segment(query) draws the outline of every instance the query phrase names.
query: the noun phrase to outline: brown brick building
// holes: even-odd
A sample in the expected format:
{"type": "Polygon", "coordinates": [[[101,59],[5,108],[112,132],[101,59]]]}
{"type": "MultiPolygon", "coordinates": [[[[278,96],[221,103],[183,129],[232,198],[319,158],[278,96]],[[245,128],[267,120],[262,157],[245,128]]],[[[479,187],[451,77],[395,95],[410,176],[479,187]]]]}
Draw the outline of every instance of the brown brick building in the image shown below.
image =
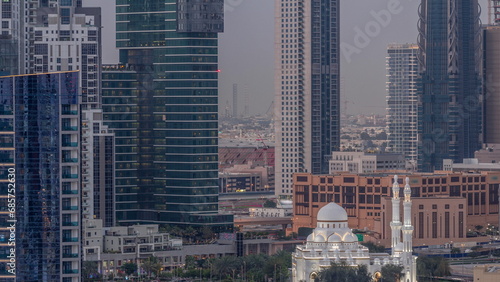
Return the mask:
{"type": "Polygon", "coordinates": [[[383,218],[388,216],[388,210],[384,199],[392,196],[391,188],[394,174],[398,174],[401,188],[400,196],[403,196],[403,181],[405,177],[409,177],[412,190],[413,205],[412,207],[415,245],[426,242],[444,243],[448,241],[458,242],[465,239],[465,232],[477,225],[498,224],[499,220],[498,192],[500,184],[500,172],[483,172],[479,173],[457,172],[413,173],[396,172],[386,173],[361,174],[343,173],[332,175],[313,175],[306,173],[300,173],[294,174],[294,222],[293,231],[297,232],[300,227],[316,227],[316,215],[320,208],[330,202],[334,202],[342,206],[348,212],[350,228],[373,230],[381,241],[388,236],[389,222],[383,218]],[[419,235],[418,228],[422,228],[423,235],[419,235]],[[447,221],[449,227],[445,227],[447,221]]]}

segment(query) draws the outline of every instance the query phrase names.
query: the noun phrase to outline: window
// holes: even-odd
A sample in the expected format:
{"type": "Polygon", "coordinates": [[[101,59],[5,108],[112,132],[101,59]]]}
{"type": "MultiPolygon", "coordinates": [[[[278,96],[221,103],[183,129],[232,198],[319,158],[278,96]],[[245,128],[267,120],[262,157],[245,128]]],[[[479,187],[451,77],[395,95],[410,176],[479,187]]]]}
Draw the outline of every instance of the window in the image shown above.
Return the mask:
{"type": "Polygon", "coordinates": [[[66,24],[70,24],[70,9],[68,8],[61,8],[60,10],[61,20],[61,24],[65,25],[66,24]]]}

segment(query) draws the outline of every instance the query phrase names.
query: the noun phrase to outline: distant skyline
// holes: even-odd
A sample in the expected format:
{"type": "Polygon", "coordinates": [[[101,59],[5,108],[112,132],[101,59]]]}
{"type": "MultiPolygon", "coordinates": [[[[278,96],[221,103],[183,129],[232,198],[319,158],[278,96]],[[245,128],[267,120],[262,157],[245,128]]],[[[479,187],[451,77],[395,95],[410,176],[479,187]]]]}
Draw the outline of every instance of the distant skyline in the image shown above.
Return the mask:
{"type": "MultiPolygon", "coordinates": [[[[419,0],[358,0],[356,1],[342,1],[340,5],[341,41],[347,51],[357,51],[346,61],[346,51],[343,52],[341,64],[341,75],[343,79],[343,89],[341,101],[347,100],[347,113],[352,114],[364,113],[385,114],[386,81],[385,62],[387,45],[391,43],[416,43],[419,0]],[[367,27],[370,33],[366,46],[355,44],[355,35],[367,27]],[[387,11],[391,3],[391,20],[387,22],[383,16],[379,17],[378,25],[376,15],[386,15],[383,10],[387,11]],[[352,50],[348,45],[358,48],[352,50]]],[[[232,107],[232,85],[237,82],[239,89],[239,113],[243,113],[245,100],[244,94],[248,93],[249,114],[265,114],[274,99],[274,1],[266,0],[225,0],[226,5],[225,22],[225,32],[220,35],[219,46],[219,67],[221,71],[219,79],[219,112],[223,113],[227,103],[232,107]]],[[[114,0],[84,0],[84,6],[103,6],[103,38],[114,38],[114,0]]],[[[103,50],[103,63],[117,63],[118,57],[113,40],[107,41],[103,50]]],[[[482,20],[485,25],[488,20],[488,0],[479,0],[482,10],[482,20]]],[[[340,111],[345,111],[343,102],[340,111]]]]}

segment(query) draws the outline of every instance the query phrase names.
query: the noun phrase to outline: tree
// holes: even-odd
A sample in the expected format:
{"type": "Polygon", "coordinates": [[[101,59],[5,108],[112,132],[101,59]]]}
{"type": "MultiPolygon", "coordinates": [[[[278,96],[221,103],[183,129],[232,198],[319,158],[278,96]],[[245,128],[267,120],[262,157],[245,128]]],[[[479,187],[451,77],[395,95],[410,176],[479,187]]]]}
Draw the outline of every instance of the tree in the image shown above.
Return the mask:
{"type": "Polygon", "coordinates": [[[189,255],[185,257],[185,269],[194,269],[196,266],[196,261],[194,257],[189,255]]]}
{"type": "Polygon", "coordinates": [[[370,253],[381,253],[385,252],[385,247],[382,245],[378,245],[372,242],[363,242],[365,243],[360,243],[364,246],[368,248],[370,253]]]}
{"type": "Polygon", "coordinates": [[[84,281],[88,281],[99,278],[100,276],[99,272],[98,271],[98,265],[97,261],[84,261],[83,264],[82,270],[82,274],[84,281]]]}
{"type": "Polygon", "coordinates": [[[479,231],[483,229],[485,227],[481,225],[476,225],[475,228],[478,232],[479,231]]]}
{"type": "Polygon", "coordinates": [[[404,267],[400,265],[389,264],[385,264],[387,265],[382,266],[381,271],[382,278],[384,282],[399,282],[404,275],[404,273],[402,273],[404,269],[404,267]]]}
{"type": "Polygon", "coordinates": [[[276,204],[274,201],[268,199],[264,202],[263,207],[266,208],[276,208],[277,205],[276,204]]]}
{"type": "Polygon", "coordinates": [[[460,248],[453,247],[455,248],[452,248],[450,252],[452,253],[450,254],[460,254],[461,252],[460,248]]]}
{"type": "Polygon", "coordinates": [[[332,281],[339,282],[349,282],[353,281],[360,282],[369,282],[372,280],[370,276],[366,265],[356,266],[349,266],[345,261],[339,264],[333,262],[330,267],[321,271],[318,275],[319,281],[323,281],[328,282],[332,281]]]}
{"type": "Polygon", "coordinates": [[[432,277],[436,276],[441,277],[450,275],[450,267],[448,262],[445,258],[441,257],[428,257],[420,256],[417,260],[417,272],[419,276],[424,277],[432,277]]]}
{"type": "Polygon", "coordinates": [[[157,257],[151,256],[148,259],[144,260],[141,266],[143,270],[147,272],[148,277],[151,277],[151,274],[159,275],[161,271],[162,265],[157,257]]]}
{"type": "Polygon", "coordinates": [[[368,133],[366,132],[362,132],[360,135],[360,139],[363,140],[370,140],[372,139],[368,133]]]}
{"type": "Polygon", "coordinates": [[[214,268],[214,273],[221,279],[228,277],[232,277],[232,274],[234,274],[234,272],[239,270],[241,262],[239,257],[238,257],[225,256],[215,261],[213,266],[214,268]]]}
{"type": "Polygon", "coordinates": [[[211,228],[207,226],[203,226],[201,230],[201,237],[205,240],[207,240],[212,239],[214,234],[211,228]]]}
{"type": "Polygon", "coordinates": [[[198,233],[196,229],[195,230],[192,226],[188,226],[188,227],[184,229],[184,236],[188,238],[190,243],[194,240],[193,239],[197,234],[198,233]]]}
{"type": "Polygon", "coordinates": [[[387,140],[387,136],[388,137],[385,131],[383,131],[381,132],[377,134],[376,133],[375,139],[378,140],[387,140]]]}
{"type": "Polygon", "coordinates": [[[135,271],[136,273],[137,268],[137,264],[130,262],[128,262],[121,265],[120,269],[125,272],[126,275],[132,275],[135,271]]]}

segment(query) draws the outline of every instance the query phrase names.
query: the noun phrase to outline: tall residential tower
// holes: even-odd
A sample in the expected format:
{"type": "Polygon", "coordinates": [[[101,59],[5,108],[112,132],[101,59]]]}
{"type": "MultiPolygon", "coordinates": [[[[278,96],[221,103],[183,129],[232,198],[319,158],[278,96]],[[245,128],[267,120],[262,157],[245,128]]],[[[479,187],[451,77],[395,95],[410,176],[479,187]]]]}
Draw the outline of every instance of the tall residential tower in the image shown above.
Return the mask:
{"type": "Polygon", "coordinates": [[[419,11],[420,16],[419,27],[419,77],[417,85],[419,100],[419,147],[418,166],[419,170],[428,172],[441,169],[443,159],[452,159],[457,162],[461,162],[463,158],[472,158],[475,151],[481,148],[481,125],[482,121],[481,98],[481,49],[480,8],[477,0],[422,0],[419,11]]]}
{"type": "Polygon", "coordinates": [[[404,155],[405,159],[416,163],[417,159],[417,99],[416,82],[418,70],[417,57],[419,47],[415,44],[392,44],[388,46],[386,62],[387,80],[387,109],[388,151],[399,153],[404,155]]]}
{"type": "Polygon", "coordinates": [[[339,98],[340,94],[339,53],[339,0],[275,0],[275,87],[276,169],[276,195],[285,196],[292,196],[292,175],[296,172],[328,173],[328,162],[332,151],[339,150],[340,134],[340,111],[339,98]]]}

